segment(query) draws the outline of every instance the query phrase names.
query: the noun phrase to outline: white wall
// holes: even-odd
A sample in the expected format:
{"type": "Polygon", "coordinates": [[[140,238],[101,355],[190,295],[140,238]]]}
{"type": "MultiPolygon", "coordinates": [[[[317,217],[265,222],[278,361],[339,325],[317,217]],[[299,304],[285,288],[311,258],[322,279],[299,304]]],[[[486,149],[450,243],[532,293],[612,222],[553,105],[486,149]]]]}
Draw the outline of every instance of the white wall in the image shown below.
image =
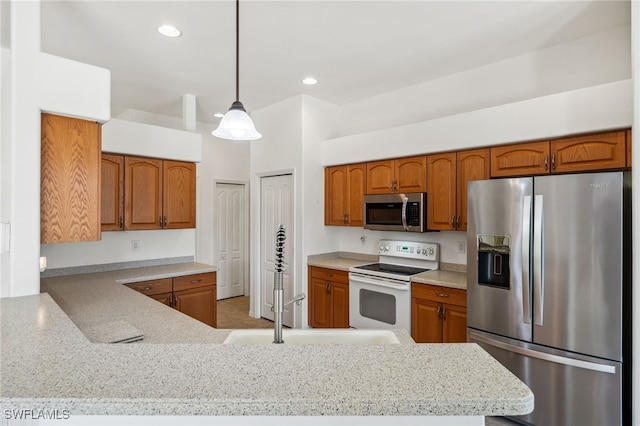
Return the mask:
{"type": "Polygon", "coordinates": [[[591,131],[629,127],[632,120],[632,80],[624,80],[598,86],[559,93],[435,119],[424,122],[342,137],[325,141],[323,145],[323,165],[331,165],[434,152],[449,151],[514,142],[539,139],[591,131]]]}
{"type": "Polygon", "coordinates": [[[623,26],[586,37],[455,74],[349,104],[340,109],[340,135],[349,135],[425,121],[440,117],[471,111],[561,92],[609,83],[631,78],[630,53],[630,26],[623,26]]]}
{"type": "Polygon", "coordinates": [[[125,231],[103,232],[101,240],[88,242],[46,244],[40,246],[41,255],[46,257],[48,269],[126,262],[165,258],[189,256],[195,256],[195,229],[178,229],[155,231],[151,230],[139,231],[125,231]],[[132,245],[133,240],[138,242],[138,250],[133,252],[132,245]]]}
{"type": "MultiPolygon", "coordinates": [[[[253,112],[252,118],[257,129],[263,134],[263,138],[250,142],[250,189],[251,193],[250,204],[250,290],[252,297],[252,312],[258,316],[260,312],[260,303],[259,269],[261,260],[260,255],[260,179],[265,176],[289,173],[293,174],[294,193],[293,202],[295,207],[293,225],[295,238],[291,240],[289,232],[287,241],[291,246],[294,258],[287,260],[294,269],[290,271],[295,294],[303,290],[301,283],[303,271],[302,262],[301,239],[303,234],[302,219],[303,212],[300,207],[302,198],[302,151],[303,133],[302,129],[303,101],[301,95],[253,112]]],[[[302,321],[301,310],[294,307],[294,324],[299,327],[302,321]]]]}
{"type": "MultiPolygon", "coordinates": [[[[3,59],[7,59],[10,68],[7,73],[3,60],[2,93],[2,106],[9,105],[9,110],[2,110],[2,168],[2,222],[11,223],[11,244],[9,253],[0,253],[2,260],[0,296],[18,296],[39,293],[40,219],[40,110],[91,119],[101,122],[107,121],[110,117],[110,71],[45,54],[40,52],[40,1],[13,1],[10,6],[10,48],[9,59],[3,50],[3,59]]],[[[3,46],[6,41],[3,31],[3,46]]],[[[6,13],[7,6],[1,10],[6,13]]]]}

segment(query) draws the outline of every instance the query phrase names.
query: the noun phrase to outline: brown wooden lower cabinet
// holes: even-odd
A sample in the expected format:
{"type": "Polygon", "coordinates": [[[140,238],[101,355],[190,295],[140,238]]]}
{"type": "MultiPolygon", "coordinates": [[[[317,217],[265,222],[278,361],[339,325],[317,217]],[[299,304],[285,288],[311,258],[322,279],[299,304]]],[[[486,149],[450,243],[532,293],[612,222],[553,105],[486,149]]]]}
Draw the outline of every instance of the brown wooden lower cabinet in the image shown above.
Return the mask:
{"type": "Polygon", "coordinates": [[[345,271],[309,266],[309,306],[308,321],[310,326],[316,328],[349,328],[349,298],[348,273],[345,271]]]}
{"type": "Polygon", "coordinates": [[[216,327],[217,321],[217,305],[216,272],[195,274],[177,277],[126,284],[127,286],[210,326],[216,327]]]}
{"type": "Polygon", "coordinates": [[[412,318],[411,333],[413,339],[418,343],[457,343],[466,342],[466,290],[456,289],[426,284],[412,283],[412,309],[411,314],[412,318]]]}

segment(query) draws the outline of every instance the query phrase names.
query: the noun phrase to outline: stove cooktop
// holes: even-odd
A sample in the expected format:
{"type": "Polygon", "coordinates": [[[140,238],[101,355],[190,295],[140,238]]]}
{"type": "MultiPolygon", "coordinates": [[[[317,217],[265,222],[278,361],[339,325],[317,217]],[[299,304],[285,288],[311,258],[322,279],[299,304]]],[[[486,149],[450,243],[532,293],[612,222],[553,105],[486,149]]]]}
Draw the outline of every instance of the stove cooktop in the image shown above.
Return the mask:
{"type": "Polygon", "coordinates": [[[429,269],[401,265],[381,263],[374,263],[372,264],[359,266],[353,269],[372,271],[373,272],[378,272],[403,276],[411,276],[419,274],[425,272],[433,270],[429,269]]]}

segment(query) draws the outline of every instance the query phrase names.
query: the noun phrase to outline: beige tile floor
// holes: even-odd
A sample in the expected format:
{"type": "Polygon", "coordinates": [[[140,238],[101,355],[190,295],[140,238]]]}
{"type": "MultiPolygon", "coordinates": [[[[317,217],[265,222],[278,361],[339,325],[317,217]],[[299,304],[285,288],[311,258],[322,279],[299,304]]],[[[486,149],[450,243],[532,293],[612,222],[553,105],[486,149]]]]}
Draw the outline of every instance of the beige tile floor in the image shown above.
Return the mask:
{"type": "Polygon", "coordinates": [[[236,329],[259,328],[273,328],[273,322],[265,319],[259,319],[249,316],[249,308],[250,298],[247,296],[242,296],[219,300],[217,304],[217,328],[222,329],[236,329]]]}

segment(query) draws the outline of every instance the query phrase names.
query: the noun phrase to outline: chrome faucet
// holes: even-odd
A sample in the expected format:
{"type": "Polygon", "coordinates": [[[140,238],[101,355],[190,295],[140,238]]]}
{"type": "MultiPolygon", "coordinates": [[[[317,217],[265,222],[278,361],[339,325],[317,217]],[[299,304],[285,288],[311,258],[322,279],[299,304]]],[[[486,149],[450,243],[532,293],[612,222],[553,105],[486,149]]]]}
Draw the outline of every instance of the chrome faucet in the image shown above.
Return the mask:
{"type": "Polygon", "coordinates": [[[273,295],[274,303],[272,310],[274,313],[274,339],[273,343],[279,344],[284,342],[282,337],[283,315],[284,307],[295,302],[298,306],[302,301],[306,297],[304,293],[299,294],[293,299],[285,303],[283,302],[284,298],[283,281],[284,259],[284,242],[286,238],[284,225],[279,225],[276,234],[275,261],[275,267],[273,295]]]}

